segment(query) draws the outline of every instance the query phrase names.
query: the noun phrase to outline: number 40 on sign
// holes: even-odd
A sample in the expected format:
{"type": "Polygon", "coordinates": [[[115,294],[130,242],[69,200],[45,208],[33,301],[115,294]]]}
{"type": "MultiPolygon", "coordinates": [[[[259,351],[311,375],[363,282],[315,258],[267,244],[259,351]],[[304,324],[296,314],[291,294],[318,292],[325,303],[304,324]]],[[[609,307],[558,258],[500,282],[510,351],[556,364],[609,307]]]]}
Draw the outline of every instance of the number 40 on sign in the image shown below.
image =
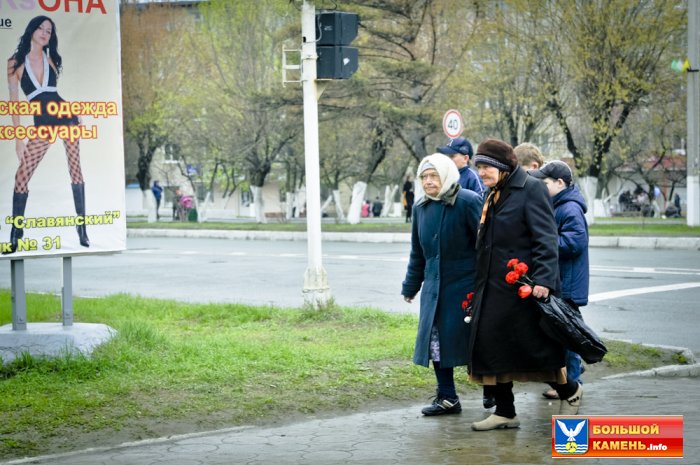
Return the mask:
{"type": "Polygon", "coordinates": [[[458,110],[450,109],[444,114],[443,119],[443,131],[449,138],[453,139],[459,137],[463,131],[463,121],[461,115],[458,110]]]}

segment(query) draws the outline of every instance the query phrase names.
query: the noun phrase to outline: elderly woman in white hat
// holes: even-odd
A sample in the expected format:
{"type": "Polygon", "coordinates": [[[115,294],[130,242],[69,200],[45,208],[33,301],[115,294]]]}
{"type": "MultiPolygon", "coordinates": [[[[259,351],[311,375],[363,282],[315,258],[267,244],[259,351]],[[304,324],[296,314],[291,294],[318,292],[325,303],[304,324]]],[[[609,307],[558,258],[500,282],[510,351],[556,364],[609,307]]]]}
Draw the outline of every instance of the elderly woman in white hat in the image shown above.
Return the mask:
{"type": "Polygon", "coordinates": [[[482,206],[482,197],[459,186],[459,173],[454,163],[446,155],[434,154],[423,158],[416,173],[426,195],[414,205],[411,250],[406,276],[402,288],[404,299],[410,303],[421,289],[419,323],[413,359],[413,363],[427,367],[432,359],[437,381],[436,396],[432,404],[423,409],[422,413],[428,416],[444,414],[459,413],[461,408],[454,381],[454,367],[467,365],[470,325],[464,321],[465,313],[462,305],[473,288],[475,273],[475,243],[482,206]]]}

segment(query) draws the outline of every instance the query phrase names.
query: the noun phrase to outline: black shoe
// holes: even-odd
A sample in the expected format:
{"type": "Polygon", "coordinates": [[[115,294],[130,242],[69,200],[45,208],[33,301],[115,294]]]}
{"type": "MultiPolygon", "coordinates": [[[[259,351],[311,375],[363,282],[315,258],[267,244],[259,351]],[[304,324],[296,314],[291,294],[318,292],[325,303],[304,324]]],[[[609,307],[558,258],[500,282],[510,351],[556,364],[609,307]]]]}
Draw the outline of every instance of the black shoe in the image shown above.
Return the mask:
{"type": "Polygon", "coordinates": [[[496,402],[495,397],[491,396],[486,396],[482,398],[483,406],[485,409],[489,409],[495,406],[496,406],[496,402]]]}
{"type": "Polygon", "coordinates": [[[422,414],[426,416],[433,416],[445,414],[453,414],[460,413],[462,409],[459,398],[446,398],[438,395],[433,401],[432,405],[429,406],[422,409],[422,414]]]}

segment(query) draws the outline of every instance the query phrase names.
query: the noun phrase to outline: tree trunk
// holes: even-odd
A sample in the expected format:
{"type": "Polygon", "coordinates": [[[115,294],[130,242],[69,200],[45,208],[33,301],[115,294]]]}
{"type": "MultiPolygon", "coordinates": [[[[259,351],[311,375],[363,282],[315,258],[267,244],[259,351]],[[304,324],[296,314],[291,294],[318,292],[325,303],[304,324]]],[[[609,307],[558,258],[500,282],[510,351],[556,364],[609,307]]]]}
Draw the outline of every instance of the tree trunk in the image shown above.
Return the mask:
{"type": "Polygon", "coordinates": [[[147,190],[142,190],[142,204],[147,210],[147,223],[153,223],[157,221],[156,206],[155,197],[150,189],[145,189],[147,190]]]}
{"type": "Polygon", "coordinates": [[[294,210],[296,199],[295,193],[290,192],[286,192],[285,199],[285,218],[290,221],[294,216],[294,210]]]}
{"type": "Polygon", "coordinates": [[[347,219],[349,224],[358,224],[360,221],[360,217],[362,205],[363,204],[367,187],[367,182],[359,181],[354,184],[352,194],[351,204],[349,210],[347,219]]]}
{"type": "Polygon", "coordinates": [[[342,208],[341,197],[339,189],[333,189],[332,193],[334,201],[336,213],[336,221],[343,223],[345,222],[345,215],[342,208]]]}
{"type": "Polygon", "coordinates": [[[296,190],[295,197],[295,210],[294,217],[297,218],[301,217],[302,211],[305,215],[306,205],[306,193],[305,186],[304,186],[296,190]]]}
{"type": "Polygon", "coordinates": [[[333,200],[333,196],[332,194],[328,196],[321,206],[320,211],[322,215],[333,200]]]}
{"type": "MultiPolygon", "coordinates": [[[[202,204],[197,206],[197,222],[200,223],[207,221],[207,215],[210,204],[213,203],[212,197],[212,192],[208,191],[202,204]]],[[[196,195],[195,198],[196,201],[196,195]]]]}
{"type": "Polygon", "coordinates": [[[267,222],[266,217],[264,211],[263,188],[260,186],[252,186],[251,184],[250,188],[253,195],[253,199],[256,223],[261,224],[266,224],[267,222]]]}
{"type": "Polygon", "coordinates": [[[579,179],[579,186],[586,203],[588,209],[586,215],[587,224],[594,224],[595,220],[595,202],[598,185],[598,177],[584,176],[579,179]]]}
{"type": "Polygon", "coordinates": [[[380,217],[389,217],[394,205],[393,199],[395,194],[398,189],[398,185],[388,186],[385,186],[384,203],[380,217]]]}

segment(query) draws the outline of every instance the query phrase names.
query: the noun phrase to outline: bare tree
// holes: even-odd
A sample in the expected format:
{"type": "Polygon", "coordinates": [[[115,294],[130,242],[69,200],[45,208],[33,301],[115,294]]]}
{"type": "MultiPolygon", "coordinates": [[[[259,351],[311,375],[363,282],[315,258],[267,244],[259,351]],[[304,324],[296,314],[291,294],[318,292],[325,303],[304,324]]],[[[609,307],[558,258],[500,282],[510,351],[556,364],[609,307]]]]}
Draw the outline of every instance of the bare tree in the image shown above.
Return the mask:
{"type": "Polygon", "coordinates": [[[165,112],[167,95],[176,90],[180,83],[173,80],[169,70],[177,67],[177,62],[181,58],[178,52],[180,40],[187,29],[191,27],[191,18],[184,9],[162,4],[137,5],[127,3],[121,7],[122,60],[124,116],[126,137],[138,147],[136,176],[145,199],[151,199],[149,190],[151,162],[157,149],[163,146],[168,139],[165,112]]]}

